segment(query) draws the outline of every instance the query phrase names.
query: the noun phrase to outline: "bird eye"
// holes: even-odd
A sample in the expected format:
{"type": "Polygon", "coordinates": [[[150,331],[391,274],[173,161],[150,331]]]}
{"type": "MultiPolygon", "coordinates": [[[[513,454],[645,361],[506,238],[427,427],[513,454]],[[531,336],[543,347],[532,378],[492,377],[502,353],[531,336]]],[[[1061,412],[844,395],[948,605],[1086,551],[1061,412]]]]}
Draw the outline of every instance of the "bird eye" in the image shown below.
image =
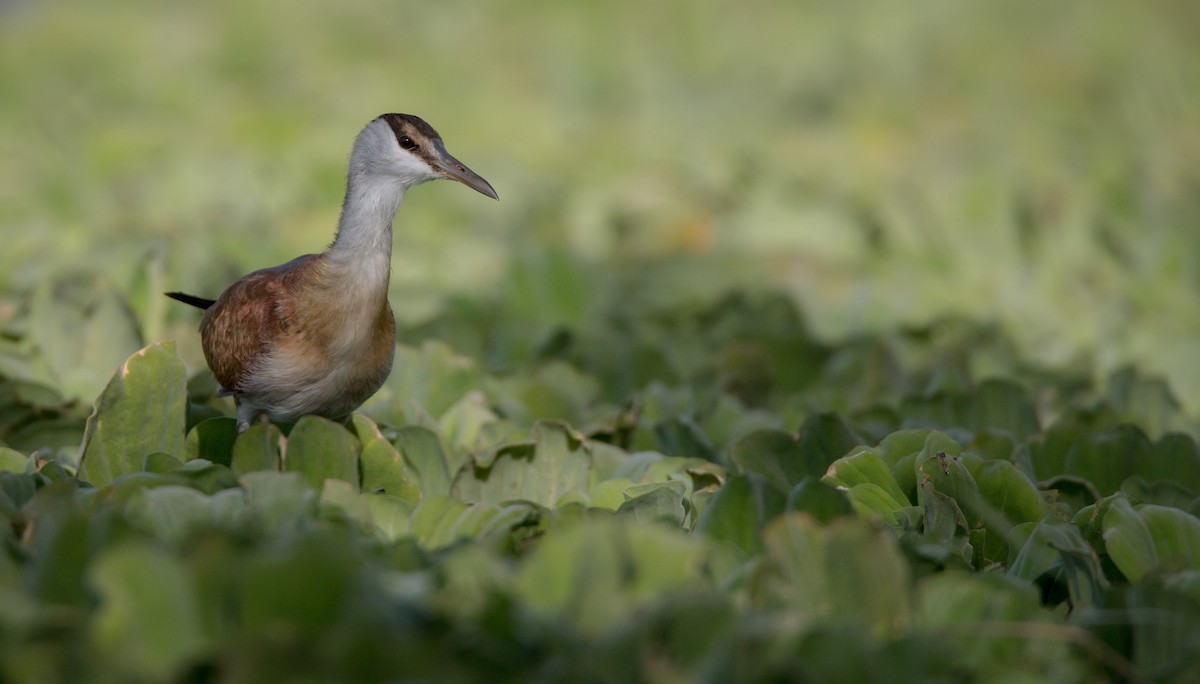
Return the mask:
{"type": "Polygon", "coordinates": [[[416,143],[408,136],[400,136],[398,140],[401,147],[406,150],[411,150],[417,147],[416,143]]]}

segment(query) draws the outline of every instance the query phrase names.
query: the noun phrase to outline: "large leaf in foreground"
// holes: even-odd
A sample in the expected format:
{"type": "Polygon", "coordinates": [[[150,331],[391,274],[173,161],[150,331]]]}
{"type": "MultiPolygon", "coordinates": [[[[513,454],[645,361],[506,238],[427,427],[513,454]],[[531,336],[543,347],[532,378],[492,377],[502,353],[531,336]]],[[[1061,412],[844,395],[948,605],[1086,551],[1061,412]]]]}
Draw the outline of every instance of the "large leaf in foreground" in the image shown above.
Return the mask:
{"type": "Polygon", "coordinates": [[[560,618],[588,633],[599,632],[636,607],[648,604],[669,590],[706,587],[701,572],[704,547],[694,538],[664,526],[598,519],[568,528],[546,537],[522,563],[515,578],[514,593],[535,612],[560,618]]]}
{"type": "Polygon", "coordinates": [[[187,394],[185,367],[177,355],[173,340],[150,345],[132,355],[118,370],[95,403],[93,413],[88,419],[81,451],[79,478],[101,487],[110,484],[120,475],[141,470],[145,457],[158,451],[184,460],[187,394]]]}
{"type": "Polygon", "coordinates": [[[206,646],[195,587],[186,571],[174,557],[156,546],[130,543],[108,549],[99,557],[89,573],[90,582],[99,600],[99,607],[90,626],[95,652],[102,657],[109,675],[119,680],[123,672],[132,681],[148,676],[153,679],[167,680],[189,659],[198,655],[206,646]]]}
{"type": "Polygon", "coordinates": [[[950,645],[942,653],[965,670],[979,672],[1003,672],[1011,681],[1068,681],[1077,681],[1082,673],[1076,650],[1069,644],[1070,628],[1058,625],[1055,616],[1039,607],[1039,594],[1035,586],[998,574],[969,574],[958,570],[931,576],[918,584],[917,599],[921,626],[942,631],[950,645]]]}
{"type": "Polygon", "coordinates": [[[786,604],[808,619],[827,617],[860,625],[881,636],[895,634],[902,630],[910,615],[910,569],[889,530],[874,522],[859,518],[839,518],[825,526],[803,513],[788,513],[776,518],[763,529],[763,537],[767,555],[752,592],[756,603],[763,605],[786,604]]]}

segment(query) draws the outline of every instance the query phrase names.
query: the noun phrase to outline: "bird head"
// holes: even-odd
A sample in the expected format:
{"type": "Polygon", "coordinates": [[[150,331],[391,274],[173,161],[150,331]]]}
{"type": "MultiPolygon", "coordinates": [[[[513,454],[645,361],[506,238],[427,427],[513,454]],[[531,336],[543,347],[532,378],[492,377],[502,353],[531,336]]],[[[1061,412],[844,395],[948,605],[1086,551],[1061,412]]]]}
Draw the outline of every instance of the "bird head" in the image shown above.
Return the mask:
{"type": "Polygon", "coordinates": [[[419,117],[408,114],[389,113],[380,116],[367,125],[357,139],[351,159],[351,167],[358,167],[362,172],[391,176],[407,187],[438,179],[455,180],[493,199],[498,199],[497,193],[488,182],[450,154],[436,130],[419,117]]]}

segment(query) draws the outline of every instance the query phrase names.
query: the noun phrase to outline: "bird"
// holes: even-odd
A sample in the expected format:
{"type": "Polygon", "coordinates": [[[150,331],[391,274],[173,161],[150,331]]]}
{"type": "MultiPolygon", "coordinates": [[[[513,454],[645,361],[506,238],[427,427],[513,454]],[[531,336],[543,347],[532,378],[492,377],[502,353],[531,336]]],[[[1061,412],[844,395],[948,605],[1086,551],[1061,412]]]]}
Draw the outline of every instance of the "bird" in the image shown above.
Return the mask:
{"type": "Polygon", "coordinates": [[[215,300],[174,291],[165,295],[205,311],[200,327],[203,354],[224,395],[235,398],[237,431],[243,432],[262,416],[279,423],[291,423],[308,414],[343,422],[383,385],[391,370],[395,351],[396,322],[387,296],[391,267],[392,221],[408,189],[439,178],[456,181],[492,199],[500,199],[492,185],[449,153],[437,131],[419,116],[387,112],[369,122],[356,137],[349,159],[346,192],[334,240],[323,253],[302,255],[284,264],[252,272],[236,281],[215,300]]]}

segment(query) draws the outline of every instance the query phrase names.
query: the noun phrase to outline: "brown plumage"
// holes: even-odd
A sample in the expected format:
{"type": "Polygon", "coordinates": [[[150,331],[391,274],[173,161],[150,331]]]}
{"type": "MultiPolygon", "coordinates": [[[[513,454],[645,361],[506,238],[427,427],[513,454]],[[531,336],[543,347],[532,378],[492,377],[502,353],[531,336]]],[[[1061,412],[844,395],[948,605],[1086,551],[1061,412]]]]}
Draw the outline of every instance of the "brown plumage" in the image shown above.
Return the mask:
{"type": "Polygon", "coordinates": [[[342,421],[377,390],[390,372],[395,346],[395,321],[387,298],[393,216],[408,187],[439,178],[454,179],[488,196],[498,197],[488,183],[446,152],[440,137],[426,122],[412,115],[386,114],[369,123],[358,136],[351,156],[346,196],[336,238],[324,253],[304,255],[282,265],[256,271],[236,281],[215,300],[174,292],[168,296],[205,310],[200,330],[205,357],[224,393],[233,395],[238,405],[238,428],[244,431],[259,414],[287,423],[309,413],[342,421]]]}

